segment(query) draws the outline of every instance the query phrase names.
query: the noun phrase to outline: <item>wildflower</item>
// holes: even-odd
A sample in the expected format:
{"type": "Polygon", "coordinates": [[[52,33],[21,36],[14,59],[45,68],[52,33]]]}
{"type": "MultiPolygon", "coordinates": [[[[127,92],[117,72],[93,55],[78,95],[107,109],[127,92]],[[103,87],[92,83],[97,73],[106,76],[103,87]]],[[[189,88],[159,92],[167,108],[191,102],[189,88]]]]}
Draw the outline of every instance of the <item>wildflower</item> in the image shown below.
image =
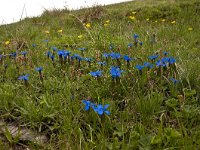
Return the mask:
{"type": "Polygon", "coordinates": [[[47,53],[47,57],[49,58],[51,54],[51,52],[49,50],[47,53]]]}
{"type": "Polygon", "coordinates": [[[50,41],[46,39],[42,41],[45,43],[48,43],[50,41]]]}
{"type": "Polygon", "coordinates": [[[137,19],[133,16],[129,16],[129,19],[133,20],[137,19]]]}
{"type": "Polygon", "coordinates": [[[137,38],[139,38],[139,35],[135,34],[133,36],[134,40],[134,44],[137,44],[138,42],[137,38]]]}
{"type": "Polygon", "coordinates": [[[111,43],[110,43],[109,47],[110,45],[110,50],[113,50],[114,49],[114,45],[115,44],[111,43]]]}
{"type": "Polygon", "coordinates": [[[173,64],[177,61],[176,60],[174,57],[169,57],[168,61],[170,65],[171,64],[173,64]]]}
{"type": "Polygon", "coordinates": [[[135,34],[133,36],[134,40],[135,39],[139,38],[139,35],[135,34]]]}
{"type": "Polygon", "coordinates": [[[91,58],[83,58],[85,61],[90,62],[94,59],[91,58]]]}
{"type": "Polygon", "coordinates": [[[46,34],[48,34],[51,33],[47,30],[43,32],[46,34]]]}
{"type": "Polygon", "coordinates": [[[56,32],[61,33],[64,31],[61,29],[56,32]]]}
{"type": "Polygon", "coordinates": [[[43,69],[42,67],[41,67],[39,67],[34,70],[38,71],[40,74],[43,69]]]}
{"type": "Polygon", "coordinates": [[[138,43],[140,44],[141,47],[143,44],[143,42],[138,43]]]}
{"type": "Polygon", "coordinates": [[[28,74],[18,77],[18,80],[28,81],[29,77],[29,75],[28,74]]]}
{"type": "Polygon", "coordinates": [[[64,50],[60,50],[56,53],[58,54],[61,59],[64,54],[64,50]]]}
{"type": "Polygon", "coordinates": [[[194,28],[190,27],[189,26],[188,31],[192,31],[193,29],[194,28]]]}
{"type": "Polygon", "coordinates": [[[179,83],[180,81],[174,78],[169,78],[170,80],[171,81],[175,84],[179,83]]]}
{"type": "Polygon", "coordinates": [[[169,63],[169,57],[164,57],[160,60],[164,63],[169,63]]]}
{"type": "Polygon", "coordinates": [[[121,54],[112,52],[111,54],[110,52],[110,57],[113,59],[119,59],[121,56],[121,54]]]}
{"type": "Polygon", "coordinates": [[[110,115],[110,112],[106,109],[111,105],[107,104],[106,105],[102,106],[104,105],[97,105],[97,106],[93,108],[95,112],[97,112],[98,115],[102,115],[105,114],[110,115]]]}
{"type": "Polygon", "coordinates": [[[54,60],[54,55],[52,53],[51,58],[53,62],[54,60]]]}
{"type": "Polygon", "coordinates": [[[16,58],[17,54],[18,53],[14,52],[10,54],[10,56],[16,58]]]}
{"type": "Polygon", "coordinates": [[[143,66],[144,64],[144,67],[150,68],[149,69],[153,68],[153,64],[152,64],[148,62],[144,62],[143,66]]]}
{"type": "Polygon", "coordinates": [[[28,52],[21,52],[22,56],[23,54],[25,58],[27,53],[28,52]]]}
{"type": "Polygon", "coordinates": [[[32,44],[32,47],[36,47],[38,45],[36,44],[32,44]]]}
{"type": "Polygon", "coordinates": [[[123,57],[125,61],[129,62],[134,59],[129,57],[130,56],[124,55],[124,57],[123,57]]]}
{"type": "Polygon", "coordinates": [[[108,58],[109,55],[110,57],[110,54],[104,53],[103,52],[103,57],[108,58]]]}
{"type": "Polygon", "coordinates": [[[163,53],[165,56],[170,53],[168,52],[164,52],[163,53]]]}
{"type": "Polygon", "coordinates": [[[177,22],[175,21],[170,22],[173,24],[174,24],[177,22]]]}
{"type": "Polygon", "coordinates": [[[106,62],[98,62],[96,63],[102,66],[106,65],[106,62]]]}
{"type": "Polygon", "coordinates": [[[140,71],[142,71],[142,69],[146,66],[139,65],[137,65],[134,67],[140,71]]]}
{"type": "Polygon", "coordinates": [[[10,43],[9,39],[8,41],[5,41],[5,45],[9,45],[10,43]]]}
{"type": "Polygon", "coordinates": [[[58,48],[54,46],[52,47],[53,51],[57,51],[58,49],[58,48]]]}
{"type": "Polygon", "coordinates": [[[138,12],[133,11],[132,14],[134,15],[138,12]]]}
{"type": "Polygon", "coordinates": [[[79,35],[78,38],[81,39],[83,38],[83,35],[79,35]]]}
{"type": "Polygon", "coordinates": [[[146,21],[149,21],[151,19],[147,18],[146,21]]]}
{"type": "Polygon", "coordinates": [[[124,71],[119,69],[121,68],[113,66],[112,66],[110,70],[110,75],[111,73],[112,78],[116,78],[121,76],[121,73],[124,71]]]}
{"type": "Polygon", "coordinates": [[[128,46],[128,48],[132,47],[133,45],[134,44],[130,43],[126,46],[128,46]]]}
{"type": "Polygon", "coordinates": [[[156,66],[159,67],[166,67],[167,65],[168,64],[164,61],[159,60],[156,62],[156,66]]]}
{"type": "Polygon", "coordinates": [[[149,59],[154,60],[159,57],[157,56],[159,55],[152,55],[148,57],[149,59]]]}
{"type": "Polygon", "coordinates": [[[111,21],[109,20],[104,21],[107,23],[108,23],[111,21]]]}
{"type": "Polygon", "coordinates": [[[88,111],[90,109],[91,103],[90,101],[86,100],[82,100],[82,101],[85,105],[84,110],[88,111]]]}
{"type": "Polygon", "coordinates": [[[155,23],[159,22],[157,21],[156,19],[155,23]]]}
{"type": "Polygon", "coordinates": [[[163,22],[164,22],[167,20],[165,19],[160,20],[163,22]]]}
{"type": "Polygon", "coordinates": [[[110,24],[106,23],[104,25],[105,27],[109,25],[110,24]]]}
{"type": "Polygon", "coordinates": [[[90,72],[91,76],[96,77],[96,78],[102,76],[102,71],[100,70],[98,70],[94,72],[90,72]]]}
{"type": "Polygon", "coordinates": [[[88,28],[92,27],[91,26],[90,22],[89,24],[88,22],[85,26],[88,28]]]}
{"type": "Polygon", "coordinates": [[[83,51],[87,50],[85,49],[87,48],[78,48],[78,50],[83,51]]]}

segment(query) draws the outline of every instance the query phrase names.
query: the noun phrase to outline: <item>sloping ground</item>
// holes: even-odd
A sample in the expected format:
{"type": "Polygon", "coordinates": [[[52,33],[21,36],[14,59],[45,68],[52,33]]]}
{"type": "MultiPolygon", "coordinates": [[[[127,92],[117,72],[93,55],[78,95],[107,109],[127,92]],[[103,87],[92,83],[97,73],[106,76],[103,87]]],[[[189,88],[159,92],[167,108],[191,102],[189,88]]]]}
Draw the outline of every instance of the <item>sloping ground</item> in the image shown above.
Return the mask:
{"type": "Polygon", "coordinates": [[[40,17],[26,19],[10,25],[0,26],[0,55],[0,83],[0,112],[2,122],[0,143],[3,149],[14,148],[20,144],[20,148],[45,149],[198,149],[200,144],[199,137],[200,120],[199,115],[200,110],[199,106],[200,76],[199,60],[200,38],[200,1],[194,0],[187,1],[177,0],[146,0],[125,3],[103,7],[97,6],[92,8],[75,11],[61,10],[47,11],[40,17]],[[37,137],[45,137],[43,143],[37,143],[37,137]]]}

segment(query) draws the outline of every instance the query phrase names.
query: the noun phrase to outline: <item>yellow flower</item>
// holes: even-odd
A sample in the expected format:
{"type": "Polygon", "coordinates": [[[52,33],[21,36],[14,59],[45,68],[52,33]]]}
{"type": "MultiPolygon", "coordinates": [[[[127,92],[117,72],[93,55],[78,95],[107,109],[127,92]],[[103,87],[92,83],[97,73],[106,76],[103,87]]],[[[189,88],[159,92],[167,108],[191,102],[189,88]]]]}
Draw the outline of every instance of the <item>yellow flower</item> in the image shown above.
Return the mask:
{"type": "Polygon", "coordinates": [[[47,34],[51,33],[47,30],[45,31],[43,32],[47,34]]]}
{"type": "Polygon", "coordinates": [[[56,32],[61,33],[64,31],[61,29],[56,32]]]}
{"type": "Polygon", "coordinates": [[[79,35],[78,37],[79,39],[83,38],[83,35],[79,35]]]}
{"type": "Polygon", "coordinates": [[[133,11],[132,14],[134,15],[138,12],[133,11]]]}
{"type": "Polygon", "coordinates": [[[9,39],[8,41],[5,41],[5,45],[9,45],[10,43],[9,39]]]}
{"type": "Polygon", "coordinates": [[[173,24],[174,24],[177,22],[175,21],[170,22],[173,24]]]}
{"type": "Polygon", "coordinates": [[[105,23],[109,23],[110,21],[111,20],[106,20],[105,23]]]}
{"type": "Polygon", "coordinates": [[[165,22],[166,20],[167,19],[162,19],[162,22],[165,22]]]}
{"type": "Polygon", "coordinates": [[[147,18],[146,21],[149,21],[149,18],[147,18]]]}
{"type": "Polygon", "coordinates": [[[155,23],[159,22],[157,21],[156,19],[155,23]]]}
{"type": "Polygon", "coordinates": [[[194,28],[190,27],[189,26],[188,31],[192,31],[193,29],[194,28]]]}
{"type": "Polygon", "coordinates": [[[88,22],[85,26],[88,28],[92,27],[91,26],[90,22],[89,24],[88,22]]]}
{"type": "Polygon", "coordinates": [[[134,16],[130,16],[129,17],[131,20],[135,20],[135,17],[134,16]]]}

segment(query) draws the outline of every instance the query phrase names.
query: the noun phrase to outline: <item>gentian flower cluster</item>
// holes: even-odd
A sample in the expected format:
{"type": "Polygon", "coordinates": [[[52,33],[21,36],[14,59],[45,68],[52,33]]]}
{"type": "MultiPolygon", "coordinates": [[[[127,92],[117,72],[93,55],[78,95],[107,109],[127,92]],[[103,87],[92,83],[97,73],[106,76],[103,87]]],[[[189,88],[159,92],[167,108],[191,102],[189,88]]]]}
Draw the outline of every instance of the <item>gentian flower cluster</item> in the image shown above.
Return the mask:
{"type": "Polygon", "coordinates": [[[85,104],[84,110],[89,111],[87,110],[93,109],[97,114],[101,116],[105,114],[110,115],[110,111],[107,110],[107,108],[111,105],[108,104],[104,105],[100,104],[96,105],[97,104],[90,102],[92,101],[86,100],[82,100],[83,104],[85,104]]]}

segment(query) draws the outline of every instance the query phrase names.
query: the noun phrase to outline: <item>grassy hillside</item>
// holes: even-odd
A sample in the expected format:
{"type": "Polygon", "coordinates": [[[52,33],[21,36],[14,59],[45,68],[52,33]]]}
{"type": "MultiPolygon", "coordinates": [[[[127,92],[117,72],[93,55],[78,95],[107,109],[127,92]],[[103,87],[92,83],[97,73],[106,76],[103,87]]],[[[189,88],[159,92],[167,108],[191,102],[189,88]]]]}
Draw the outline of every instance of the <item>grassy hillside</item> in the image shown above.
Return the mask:
{"type": "Polygon", "coordinates": [[[200,0],[135,0],[137,1],[106,6],[97,6],[90,8],[73,11],[63,10],[45,11],[40,17],[28,18],[17,23],[0,26],[0,128],[0,149],[55,149],[187,149],[200,149],[200,116],[200,66],[200,30],[200,0]]]}

